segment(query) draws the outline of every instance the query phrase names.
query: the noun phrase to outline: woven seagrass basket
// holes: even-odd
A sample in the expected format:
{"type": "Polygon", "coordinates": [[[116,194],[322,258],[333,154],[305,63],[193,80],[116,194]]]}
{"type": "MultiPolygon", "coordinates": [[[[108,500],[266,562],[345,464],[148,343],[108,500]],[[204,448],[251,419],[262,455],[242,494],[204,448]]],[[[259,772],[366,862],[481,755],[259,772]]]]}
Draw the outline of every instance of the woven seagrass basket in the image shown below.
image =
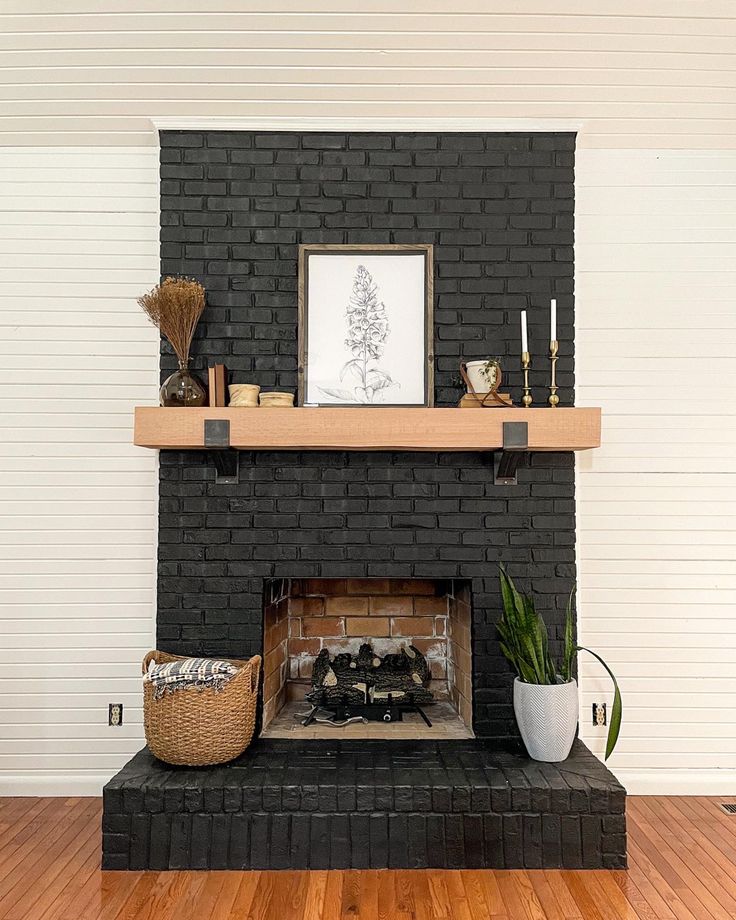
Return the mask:
{"type": "MultiPolygon", "coordinates": [[[[150,682],[144,680],[144,725],[147,744],[156,757],[170,765],[201,766],[223,763],[236,758],[246,750],[252,739],[256,720],[259,674],[261,662],[260,656],[255,656],[247,661],[226,659],[240,669],[218,693],[212,688],[194,688],[165,694],[159,699],[154,699],[154,688],[150,682]]],[[[144,657],[142,669],[145,675],[151,661],[160,664],[185,659],[160,651],[151,651],[144,657]]]]}

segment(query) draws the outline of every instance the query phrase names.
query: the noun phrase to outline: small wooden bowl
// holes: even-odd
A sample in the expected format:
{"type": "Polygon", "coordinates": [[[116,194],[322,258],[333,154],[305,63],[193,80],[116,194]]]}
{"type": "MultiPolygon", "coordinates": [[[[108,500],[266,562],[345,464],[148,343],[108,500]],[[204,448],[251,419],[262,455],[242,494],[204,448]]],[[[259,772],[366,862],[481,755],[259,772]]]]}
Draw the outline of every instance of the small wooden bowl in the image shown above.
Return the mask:
{"type": "Polygon", "coordinates": [[[258,407],[258,398],[260,390],[260,386],[255,384],[233,384],[228,387],[229,393],[229,405],[233,407],[258,407]]]}
{"type": "Polygon", "coordinates": [[[260,406],[268,408],[282,408],[293,407],[294,401],[294,393],[280,392],[271,391],[271,392],[260,393],[260,406]]]}

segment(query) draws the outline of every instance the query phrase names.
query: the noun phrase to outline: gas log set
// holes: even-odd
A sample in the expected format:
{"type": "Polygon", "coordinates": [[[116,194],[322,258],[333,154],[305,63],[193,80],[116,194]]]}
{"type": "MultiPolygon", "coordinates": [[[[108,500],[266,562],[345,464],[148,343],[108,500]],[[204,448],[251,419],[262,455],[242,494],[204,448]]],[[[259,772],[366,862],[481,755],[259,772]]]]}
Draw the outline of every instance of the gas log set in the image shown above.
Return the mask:
{"type": "Polygon", "coordinates": [[[432,726],[422,707],[433,702],[433,694],[428,688],[430,673],[425,656],[413,645],[402,647],[398,653],[379,656],[369,643],[362,643],[357,655],[341,653],[331,657],[328,649],[322,649],[315,661],[312,674],[312,690],[305,695],[313,708],[302,722],[305,726],[317,721],[338,726],[357,721],[380,721],[387,722],[401,721],[404,713],[417,712],[428,726],[432,726]]]}

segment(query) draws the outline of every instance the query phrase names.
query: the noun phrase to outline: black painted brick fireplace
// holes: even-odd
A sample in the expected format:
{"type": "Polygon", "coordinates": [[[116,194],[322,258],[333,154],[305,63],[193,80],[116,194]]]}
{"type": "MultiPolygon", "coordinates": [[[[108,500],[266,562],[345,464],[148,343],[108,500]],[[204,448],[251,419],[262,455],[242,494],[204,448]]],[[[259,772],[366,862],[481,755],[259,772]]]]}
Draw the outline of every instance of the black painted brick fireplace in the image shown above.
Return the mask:
{"type": "MultiPolygon", "coordinates": [[[[297,250],[298,243],[434,243],[435,250],[436,405],[456,405],[461,394],[460,359],[501,355],[511,390],[518,398],[519,310],[529,310],[531,344],[537,356],[531,382],[541,403],[546,393],[549,298],[556,297],[562,354],[558,364],[562,404],[571,404],[573,379],[573,226],[574,134],[283,134],[162,132],[161,137],[162,274],[192,275],[206,285],[208,305],[193,348],[194,366],[205,376],[208,363],[225,362],[234,382],[257,381],[264,387],[296,388],[297,250]]],[[[475,733],[499,739],[517,735],[510,701],[511,673],[498,648],[495,626],[499,611],[497,562],[524,581],[530,569],[542,612],[560,636],[566,599],[575,576],[574,456],[535,454],[515,489],[493,485],[489,458],[476,454],[289,452],[242,453],[239,485],[217,486],[204,454],[161,453],[158,643],[169,652],[247,655],[261,652],[263,579],[287,577],[424,577],[472,579],[474,607],[475,733]]],[[[175,359],[164,344],[162,376],[176,368],[175,359]]]]}
{"type": "MultiPolygon", "coordinates": [[[[157,645],[173,653],[245,656],[262,652],[263,581],[275,578],[456,578],[470,580],[473,597],[474,741],[416,746],[440,770],[432,780],[445,789],[456,781],[482,806],[458,806],[457,812],[482,815],[510,843],[451,854],[446,819],[436,862],[361,855],[354,864],[449,865],[571,865],[624,865],[623,789],[579,742],[567,775],[509,752],[519,743],[511,702],[512,673],[499,648],[495,626],[501,610],[496,566],[502,561],[525,589],[532,588],[559,647],[567,597],[575,576],[574,460],[571,454],[532,454],[515,487],[494,486],[491,459],[478,453],[242,452],[238,485],[217,485],[204,453],[161,452],[157,645]],[[559,845],[544,856],[544,796],[559,786],[554,825],[559,845]],[[495,776],[511,798],[497,825],[488,808],[495,776]],[[579,770],[589,778],[570,781],[579,770]]],[[[528,309],[534,363],[530,379],[537,404],[546,397],[549,299],[556,296],[561,357],[557,368],[562,406],[572,404],[574,315],[573,284],[574,135],[566,134],[161,133],[161,273],[195,276],[206,286],[208,306],[193,346],[194,368],[206,377],[207,364],[225,362],[233,381],[296,389],[297,249],[299,243],[433,243],[435,248],[435,396],[437,406],[455,406],[461,393],[460,358],[500,355],[514,400],[519,402],[519,309],[528,309]]],[[[265,763],[274,771],[297,742],[260,741],[230,768],[196,774],[164,768],[143,752],[106,789],[106,866],[117,869],[157,864],[151,849],[170,806],[148,808],[148,784],[163,785],[187,831],[168,823],[167,864],[195,867],[193,815],[214,831],[222,810],[222,784],[251,784],[265,763]],[[174,857],[173,833],[184,834],[193,844],[174,857]],[[133,833],[145,833],[147,857],[131,843],[133,833]],[[201,792],[175,791],[195,775],[201,792]]],[[[391,821],[400,813],[450,813],[434,804],[416,809],[411,773],[402,806],[391,773],[410,752],[396,741],[370,748],[388,773],[368,780],[371,819],[391,821]],[[376,791],[385,780],[391,801],[376,791]]],[[[267,825],[248,824],[250,835],[267,833],[265,863],[285,867],[329,865],[331,856],[292,856],[272,840],[305,808],[276,798],[258,800],[267,825]]],[[[349,743],[304,742],[306,759],[338,789],[343,781],[331,772],[338,757],[351,764],[349,743]]],[[[213,836],[206,865],[223,868],[234,861],[213,836]]],[[[162,377],[177,366],[166,343],[162,345],[162,377]]],[[[336,819],[330,791],[315,809],[336,819]]],[[[345,772],[350,802],[358,782],[354,766],[345,772]]],[[[483,834],[481,817],[463,833],[483,834]]],[[[346,816],[338,822],[343,836],[352,825],[346,816]]],[[[235,863],[254,866],[253,857],[237,856],[235,863]]]]}

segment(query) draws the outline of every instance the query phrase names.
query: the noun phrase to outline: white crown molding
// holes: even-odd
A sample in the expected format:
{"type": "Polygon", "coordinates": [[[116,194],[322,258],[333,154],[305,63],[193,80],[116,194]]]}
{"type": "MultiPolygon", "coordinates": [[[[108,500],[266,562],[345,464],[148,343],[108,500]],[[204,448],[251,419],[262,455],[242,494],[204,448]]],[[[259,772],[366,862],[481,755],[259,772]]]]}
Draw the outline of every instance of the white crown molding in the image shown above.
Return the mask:
{"type": "Polygon", "coordinates": [[[197,117],[152,117],[151,122],[156,130],[209,131],[307,131],[400,132],[413,133],[443,131],[468,133],[491,132],[501,133],[508,132],[580,132],[584,122],[572,119],[433,117],[328,117],[294,116],[272,117],[245,117],[230,118],[201,116],[197,117]]]}

